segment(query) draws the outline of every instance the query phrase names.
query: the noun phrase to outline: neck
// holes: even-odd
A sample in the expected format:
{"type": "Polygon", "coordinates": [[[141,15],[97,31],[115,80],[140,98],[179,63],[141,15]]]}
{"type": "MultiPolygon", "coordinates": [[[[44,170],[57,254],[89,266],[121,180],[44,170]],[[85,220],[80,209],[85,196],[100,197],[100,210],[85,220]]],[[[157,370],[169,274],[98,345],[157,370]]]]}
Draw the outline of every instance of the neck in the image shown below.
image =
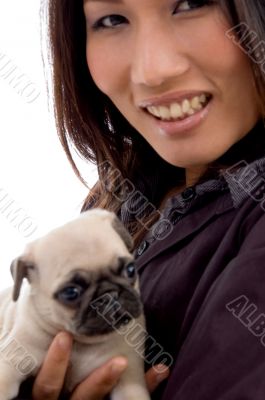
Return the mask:
{"type": "Polygon", "coordinates": [[[186,187],[192,186],[195,185],[198,180],[203,174],[206,171],[207,167],[208,166],[198,165],[200,166],[195,166],[190,168],[186,168],[185,172],[186,180],[186,187]]]}

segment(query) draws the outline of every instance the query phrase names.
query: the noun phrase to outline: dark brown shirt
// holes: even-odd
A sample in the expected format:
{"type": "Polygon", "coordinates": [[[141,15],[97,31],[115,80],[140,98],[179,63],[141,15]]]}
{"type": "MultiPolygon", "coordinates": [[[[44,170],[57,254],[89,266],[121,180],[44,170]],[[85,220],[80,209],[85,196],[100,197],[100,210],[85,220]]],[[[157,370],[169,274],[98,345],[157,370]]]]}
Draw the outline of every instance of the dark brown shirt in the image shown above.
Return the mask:
{"type": "MultiPolygon", "coordinates": [[[[141,289],[147,322],[147,333],[160,345],[163,352],[172,356],[173,362],[169,362],[171,370],[170,378],[152,395],[152,400],[264,400],[265,396],[265,202],[265,159],[261,158],[248,165],[243,159],[235,168],[229,169],[219,180],[206,182],[197,187],[189,188],[169,201],[162,217],[169,219],[172,224],[167,237],[162,240],[157,240],[149,233],[136,252],[138,270],[140,275],[141,289]]],[[[152,362],[145,363],[147,368],[156,363],[155,353],[152,362]]],[[[164,358],[158,353],[157,361],[164,358]]],[[[166,360],[171,361],[167,355],[166,360]]]]}

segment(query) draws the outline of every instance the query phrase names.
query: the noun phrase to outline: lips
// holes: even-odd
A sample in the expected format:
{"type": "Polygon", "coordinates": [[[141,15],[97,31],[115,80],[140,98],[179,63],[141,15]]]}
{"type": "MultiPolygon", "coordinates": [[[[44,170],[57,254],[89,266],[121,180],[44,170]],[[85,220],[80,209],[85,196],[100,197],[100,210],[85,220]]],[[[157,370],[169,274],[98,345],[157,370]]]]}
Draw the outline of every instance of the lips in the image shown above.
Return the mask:
{"type": "Polygon", "coordinates": [[[157,131],[158,133],[168,137],[173,137],[177,135],[187,134],[189,132],[194,132],[194,129],[199,127],[207,118],[213,106],[214,102],[213,96],[210,96],[200,110],[190,113],[184,113],[182,117],[176,118],[172,118],[164,119],[160,117],[152,115],[147,109],[143,109],[153,127],[153,132],[157,131]]]}

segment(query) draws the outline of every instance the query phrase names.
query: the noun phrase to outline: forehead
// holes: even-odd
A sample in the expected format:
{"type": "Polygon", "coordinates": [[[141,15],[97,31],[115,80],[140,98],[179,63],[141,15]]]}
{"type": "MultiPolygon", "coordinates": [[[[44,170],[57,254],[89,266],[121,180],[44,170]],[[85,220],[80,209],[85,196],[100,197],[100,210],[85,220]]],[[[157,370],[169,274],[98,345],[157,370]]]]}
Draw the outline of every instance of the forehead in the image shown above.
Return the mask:
{"type": "Polygon", "coordinates": [[[128,256],[130,255],[124,242],[117,232],[113,228],[110,223],[105,223],[101,224],[93,224],[93,226],[89,226],[82,224],[71,225],[67,228],[54,231],[35,243],[34,250],[35,262],[40,266],[51,265],[54,269],[83,268],[87,269],[99,268],[105,265],[115,265],[119,257],[128,256]]]}

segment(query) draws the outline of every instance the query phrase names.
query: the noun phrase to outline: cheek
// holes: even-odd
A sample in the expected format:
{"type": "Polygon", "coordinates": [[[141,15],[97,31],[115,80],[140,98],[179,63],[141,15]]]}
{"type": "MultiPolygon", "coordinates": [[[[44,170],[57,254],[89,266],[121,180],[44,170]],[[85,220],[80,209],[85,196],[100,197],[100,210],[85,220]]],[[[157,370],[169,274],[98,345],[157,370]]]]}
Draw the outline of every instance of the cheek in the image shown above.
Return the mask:
{"type": "Polygon", "coordinates": [[[104,53],[104,49],[102,49],[98,46],[94,46],[93,44],[89,44],[88,46],[87,44],[86,55],[88,68],[92,77],[92,78],[97,86],[104,92],[105,92],[104,88],[105,88],[107,81],[105,72],[106,70],[106,54],[104,53]]]}
{"type": "Polygon", "coordinates": [[[125,80],[121,78],[124,70],[124,63],[122,59],[122,54],[120,51],[118,56],[113,49],[117,48],[117,45],[102,45],[98,42],[94,43],[92,41],[87,47],[86,54],[87,60],[87,64],[91,75],[95,83],[100,90],[104,93],[109,96],[116,92],[125,80]]]}
{"type": "Polygon", "coordinates": [[[208,20],[208,24],[204,25],[204,28],[192,33],[194,38],[190,44],[190,49],[189,53],[194,61],[194,65],[199,65],[203,71],[209,72],[209,78],[214,72],[220,72],[223,77],[229,69],[239,62],[239,58],[241,58],[240,50],[236,48],[232,41],[225,36],[226,26],[220,22],[216,23],[215,19],[208,20]],[[208,36],[210,31],[210,37],[208,36]]]}
{"type": "Polygon", "coordinates": [[[243,107],[247,107],[252,110],[250,114],[257,112],[257,94],[250,62],[248,56],[242,51],[240,47],[234,44],[233,41],[226,36],[226,32],[230,27],[223,18],[218,17],[218,20],[213,18],[206,23],[203,29],[194,32],[195,42],[193,45],[193,50],[190,54],[194,57],[194,64],[200,68],[200,72],[211,81],[217,95],[217,99],[221,100],[225,109],[233,109],[237,115],[243,107]],[[238,98],[240,98],[241,107],[238,108],[238,98]],[[211,38],[206,32],[211,32],[211,38]]]}
{"type": "Polygon", "coordinates": [[[245,119],[252,118],[258,111],[257,93],[256,91],[253,73],[251,67],[250,61],[247,55],[227,37],[222,38],[216,44],[218,47],[218,52],[213,53],[214,55],[212,63],[215,73],[215,82],[220,92],[220,100],[224,101],[224,105],[226,109],[234,111],[234,117],[237,118],[239,117],[245,119]],[[247,109],[250,113],[246,112],[247,109]]]}

